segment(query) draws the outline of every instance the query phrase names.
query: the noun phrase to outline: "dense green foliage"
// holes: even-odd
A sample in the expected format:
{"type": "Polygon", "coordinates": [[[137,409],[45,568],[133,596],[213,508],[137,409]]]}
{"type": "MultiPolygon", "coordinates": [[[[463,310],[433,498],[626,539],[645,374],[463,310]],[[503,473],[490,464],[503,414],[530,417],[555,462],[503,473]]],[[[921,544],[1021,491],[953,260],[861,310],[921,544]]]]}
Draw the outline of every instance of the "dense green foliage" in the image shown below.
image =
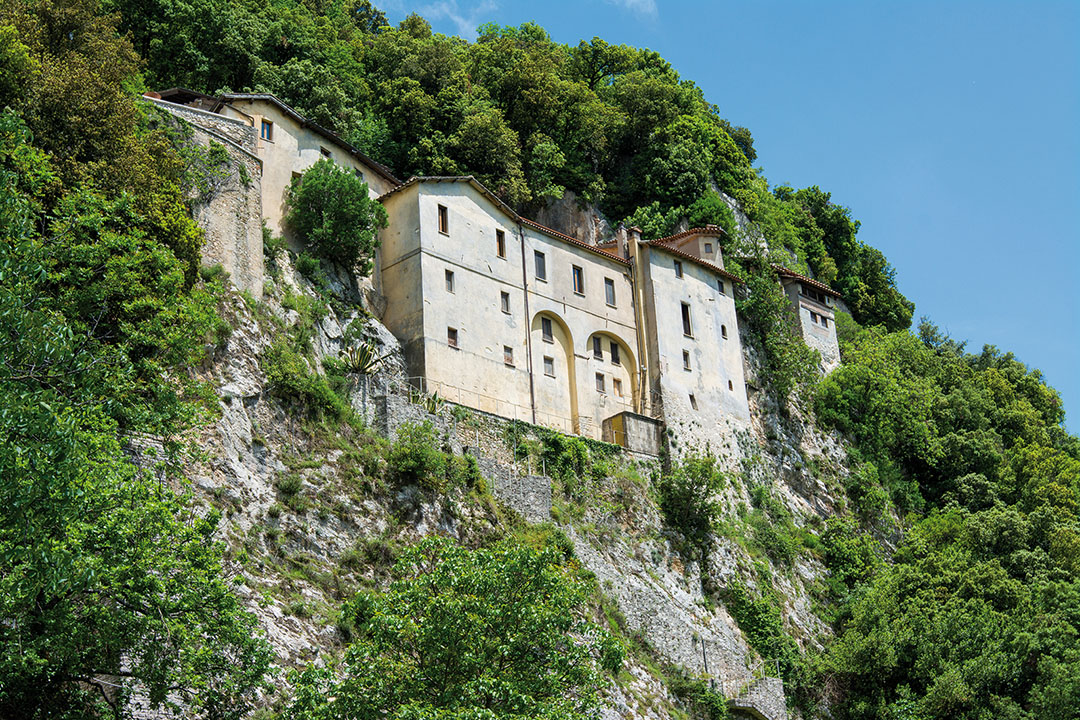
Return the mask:
{"type": "Polygon", "coordinates": [[[592,717],[604,679],[603,671],[616,672],[622,664],[623,649],[606,631],[583,619],[580,609],[589,599],[589,584],[575,576],[562,549],[553,544],[539,550],[508,540],[489,549],[467,550],[446,539],[431,538],[408,550],[394,568],[395,581],[384,591],[358,595],[344,610],[357,627],[356,638],[345,654],[340,680],[332,667],[310,667],[294,677],[297,690],[285,717],[308,720],[361,717],[494,719],[499,718],[556,718],[570,720],[592,717]]]}
{"type": "MultiPolygon", "coordinates": [[[[222,274],[197,270],[202,237],[187,207],[229,163],[220,147],[196,150],[173,125],[134,99],[146,86],[268,90],[401,174],[471,173],[525,213],[570,191],[656,238],[686,225],[721,225],[729,267],[747,281],[736,297],[744,329],[763,362],[763,381],[783,400],[799,387],[813,392],[817,420],[854,443],[842,482],[852,517],[828,521],[820,538],[796,524],[766,484],[751,488],[752,508],[738,511],[740,540],[755,561],[755,590],[736,582],[714,589],[761,657],[776,660],[806,706],[827,699],[835,716],[850,719],[1071,718],[1080,706],[1080,442],[1063,430],[1061,401],[1036,372],[992,347],[972,355],[928,323],[908,333],[913,311],[883,254],[858,239],[859,222],[820,188],[772,187],[751,165],[756,156],[750,131],[733,126],[658,54],[594,39],[571,47],[552,42],[542,28],[484,26],[474,44],[438,35],[417,15],[392,28],[367,0],[336,3],[191,0],[25,0],[0,7],[0,143],[0,504],[0,716],[69,718],[121,713],[125,690],[101,692],[118,678],[137,680],[155,703],[184,702],[193,714],[229,718],[246,712],[267,668],[267,649],[230,590],[214,523],[182,490],[183,439],[206,417],[205,391],[188,372],[230,331],[216,312],[222,274]],[[814,388],[816,358],[794,332],[771,262],[810,272],[842,292],[852,316],[838,316],[844,364],[814,388]],[[835,643],[800,662],[765,565],[787,572],[802,552],[814,552],[830,571],[818,596],[837,632],[835,643]],[[734,213],[720,193],[730,196],[768,240],[768,248],[739,237],[734,213]],[[889,557],[874,539],[888,536],[899,544],[889,557]]],[[[289,713],[296,717],[583,717],[595,708],[602,669],[615,669],[621,652],[581,614],[589,593],[560,548],[536,551],[511,543],[476,552],[431,540],[405,555],[387,592],[363,595],[345,608],[357,637],[340,666],[302,672],[289,713]]],[[[299,317],[260,358],[273,396],[309,421],[355,422],[346,393],[359,361],[314,358],[311,337],[333,298],[286,294],[281,303],[299,317]]],[[[294,188],[291,220],[324,260],[365,268],[386,215],[353,176],[320,162],[294,188]]],[[[370,479],[432,493],[483,486],[474,460],[450,455],[429,425],[405,427],[395,443],[350,449],[370,479]]],[[[690,458],[655,480],[664,520],[697,554],[726,529],[716,497],[724,482],[710,458],[690,458]]],[[[607,446],[537,430],[537,448],[525,448],[572,498],[581,498],[608,469],[607,446]]],[[[723,717],[717,694],[688,679],[679,693],[700,716],[723,717]]],[[[304,479],[288,473],[276,487],[287,507],[303,508],[304,479]]],[[[318,258],[304,255],[296,265],[321,291],[326,281],[318,258]]],[[[507,438],[517,455],[523,440],[513,424],[507,438]]],[[[281,244],[267,238],[272,261],[281,244]]]]}
{"type": "MultiPolygon", "coordinates": [[[[1012,356],[988,347],[972,355],[925,322],[918,337],[909,333],[851,332],[843,348],[846,363],[822,383],[817,402],[818,417],[853,436],[864,461],[848,489],[856,503],[883,485],[897,507],[923,509],[926,515],[912,526],[889,565],[881,565],[858,537],[838,524],[830,529],[828,563],[838,581],[834,593],[851,593],[840,619],[838,640],[819,661],[818,675],[835,691],[845,718],[1072,718],[1080,713],[1080,573],[1080,444],[1060,427],[1063,415],[1058,395],[1012,356]]],[[[865,522],[884,508],[876,503],[859,509],[865,522]]]]}
{"type": "Polygon", "coordinates": [[[269,91],[395,170],[399,176],[473,174],[513,205],[527,212],[570,189],[613,217],[640,226],[651,239],[673,232],[679,223],[719,225],[729,232],[728,251],[736,240],[732,211],[720,200],[717,189],[735,198],[776,247],[795,255],[794,264],[838,285],[859,322],[901,330],[909,325],[913,306],[896,290],[893,272],[880,253],[856,239],[858,223],[820,189],[771,188],[751,164],[756,158],[751,132],[724,119],[693,82],[684,79],[657,53],[594,39],[571,46],[554,43],[542,28],[529,22],[518,27],[483,26],[475,43],[433,33],[427,21],[414,14],[394,28],[368,3],[313,4],[290,1],[254,6],[234,0],[108,0],[147,66],[147,80],[153,87],[187,86],[210,94],[223,89],[269,91]]]}
{"type": "Polygon", "coordinates": [[[369,197],[368,186],[351,172],[326,159],[317,162],[292,183],[288,197],[288,212],[284,220],[298,232],[300,239],[310,244],[322,257],[350,268],[355,268],[365,275],[371,271],[371,260],[378,245],[377,231],[387,226],[387,214],[381,204],[369,197]]]}
{"type": "MultiPolygon", "coordinates": [[[[125,716],[130,683],[118,686],[117,679],[134,678],[154,705],[182,703],[198,716],[239,717],[247,711],[268,664],[268,652],[226,581],[220,544],[213,539],[217,516],[200,513],[187,497],[174,491],[181,436],[205,413],[198,386],[179,371],[202,358],[208,333],[216,326],[216,289],[193,284],[185,254],[198,244],[176,240],[198,234],[179,199],[178,160],[162,137],[122,123],[117,146],[92,144],[93,130],[112,121],[101,117],[87,131],[75,156],[56,157],[58,138],[42,94],[80,78],[91,80],[90,104],[100,101],[93,88],[111,89],[110,67],[91,64],[123,47],[110,26],[79,7],[41,3],[14,18],[50,75],[16,72],[4,90],[41,134],[36,137],[9,107],[0,116],[0,437],[0,600],[0,716],[16,718],[125,716]],[[131,151],[143,182],[157,198],[129,195],[124,184],[99,192],[120,147],[131,151]],[[61,39],[46,37],[45,27],[62,34],[61,39]],[[165,153],[158,162],[149,162],[152,151],[165,153]],[[59,53],[51,41],[71,46],[59,53]]],[[[0,34],[5,58],[25,56],[18,39],[8,33],[0,34]]],[[[111,98],[133,111],[133,99],[116,88],[111,98]]],[[[65,106],[76,116],[87,109],[74,97],[65,106]]]]}

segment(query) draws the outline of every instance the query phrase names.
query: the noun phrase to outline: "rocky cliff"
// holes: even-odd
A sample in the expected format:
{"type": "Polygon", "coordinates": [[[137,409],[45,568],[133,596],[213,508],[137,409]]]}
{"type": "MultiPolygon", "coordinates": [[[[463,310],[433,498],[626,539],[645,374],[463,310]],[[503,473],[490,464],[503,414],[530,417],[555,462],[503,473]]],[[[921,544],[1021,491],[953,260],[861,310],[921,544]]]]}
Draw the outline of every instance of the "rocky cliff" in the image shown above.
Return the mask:
{"type": "MultiPolygon", "coordinates": [[[[701,677],[731,700],[733,710],[776,720],[787,716],[782,681],[756,682],[785,672],[763,646],[760,628],[746,629],[746,602],[770,603],[779,611],[785,635],[806,648],[829,631],[815,611],[814,591],[825,570],[814,551],[775,552],[767,536],[817,527],[841,505],[838,479],[845,473],[845,453],[838,440],[802,420],[796,407],[781,411],[764,392],[752,393],[753,424],[721,453],[723,523],[703,548],[693,549],[662,519],[655,484],[663,468],[661,458],[634,457],[605,448],[578,487],[549,473],[542,458],[543,431],[426,397],[405,383],[404,363],[396,340],[372,315],[379,305],[368,280],[322,270],[315,278],[300,276],[286,250],[266,261],[271,277],[261,302],[233,291],[223,309],[234,330],[200,371],[217,392],[220,413],[199,440],[206,459],[191,472],[196,488],[226,515],[221,530],[234,558],[244,561],[237,587],[258,616],[277,654],[277,681],[284,683],[288,669],[341,651],[346,635],[336,624],[338,607],[356,588],[380,584],[399,547],[434,532],[475,543],[525,523],[554,525],[572,541],[580,562],[594,575],[610,620],[634,647],[626,669],[610,687],[607,717],[677,717],[682,711],[667,682],[672,671],[701,677]],[[384,358],[373,374],[343,376],[354,415],[349,423],[315,413],[280,388],[279,368],[270,367],[276,342],[286,335],[306,342],[305,371],[322,377],[346,348],[370,342],[384,358]],[[456,456],[473,455],[486,489],[436,494],[386,481],[385,448],[402,430],[430,422],[434,439],[456,456]]],[[[745,360],[753,386],[762,387],[751,342],[745,360]]],[[[585,220],[585,228],[605,228],[602,219],[585,220]]]]}

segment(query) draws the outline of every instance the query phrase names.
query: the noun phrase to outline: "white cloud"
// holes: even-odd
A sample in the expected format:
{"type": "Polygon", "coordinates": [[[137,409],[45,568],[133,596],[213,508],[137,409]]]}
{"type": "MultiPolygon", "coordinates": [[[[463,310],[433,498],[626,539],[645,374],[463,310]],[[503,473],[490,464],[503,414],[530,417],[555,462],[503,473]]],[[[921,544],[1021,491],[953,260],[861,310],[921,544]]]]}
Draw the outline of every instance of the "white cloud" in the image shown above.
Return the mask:
{"type": "MultiPolygon", "coordinates": [[[[493,0],[482,0],[474,4],[466,3],[467,7],[462,8],[456,0],[442,0],[424,6],[419,9],[418,13],[430,21],[441,19],[447,19],[456,26],[458,35],[473,40],[476,36],[476,29],[481,23],[483,16],[497,8],[497,3],[493,0]]],[[[654,0],[630,0],[634,2],[650,2],[654,0]]]]}
{"type": "Polygon", "coordinates": [[[658,15],[658,9],[656,0],[605,0],[610,4],[616,5],[639,15],[654,17],[658,15]]]}

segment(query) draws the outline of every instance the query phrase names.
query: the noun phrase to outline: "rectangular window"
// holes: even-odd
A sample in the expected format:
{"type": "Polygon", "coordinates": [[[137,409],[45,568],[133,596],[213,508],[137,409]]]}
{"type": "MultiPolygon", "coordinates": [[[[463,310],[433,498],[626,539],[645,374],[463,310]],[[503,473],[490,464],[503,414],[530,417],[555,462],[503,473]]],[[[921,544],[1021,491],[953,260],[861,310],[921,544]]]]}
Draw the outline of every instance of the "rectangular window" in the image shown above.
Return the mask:
{"type": "Polygon", "coordinates": [[[681,315],[684,335],[688,337],[693,337],[690,310],[690,306],[686,303],[681,303],[681,315]]]}
{"type": "Polygon", "coordinates": [[[450,270],[445,270],[445,280],[446,288],[447,292],[454,293],[455,291],[454,276],[454,272],[450,270]]]}
{"type": "Polygon", "coordinates": [[[822,315],[821,319],[823,327],[828,328],[828,318],[822,315]]]}
{"type": "Polygon", "coordinates": [[[553,377],[555,376],[554,363],[554,358],[547,356],[543,356],[543,363],[544,373],[546,376],[553,377]]]}
{"type": "Polygon", "coordinates": [[[332,159],[332,154],[330,150],[326,147],[320,146],[320,153],[322,157],[328,159],[332,159]]]}
{"type": "Polygon", "coordinates": [[[448,327],[447,333],[447,337],[448,345],[453,348],[458,348],[458,331],[456,328],[448,327]]]}
{"type": "Polygon", "coordinates": [[[621,379],[617,378],[613,378],[612,382],[613,390],[614,394],[619,397],[623,397],[622,387],[622,383],[621,379]]]}
{"type": "Polygon", "coordinates": [[[513,352],[513,348],[509,346],[504,346],[504,364],[513,367],[514,365],[513,352]]]}
{"type": "Polygon", "coordinates": [[[819,322],[819,318],[818,314],[812,311],[810,313],[811,321],[816,324],[820,323],[819,322]]]}
{"type": "Polygon", "coordinates": [[[705,249],[705,253],[708,254],[712,254],[713,250],[713,244],[708,242],[704,245],[705,249]]]}
{"type": "Polygon", "coordinates": [[[614,280],[610,278],[605,278],[605,296],[607,305],[614,307],[616,304],[615,287],[614,280]]]}
{"type": "Polygon", "coordinates": [[[691,370],[691,366],[690,355],[689,351],[684,350],[682,353],[683,365],[683,370],[691,370]]]}
{"type": "Polygon", "coordinates": [[[506,245],[505,232],[498,228],[496,231],[497,253],[498,257],[502,258],[506,258],[506,245]]]}
{"type": "Polygon", "coordinates": [[[596,373],[595,378],[596,390],[600,393],[605,393],[605,377],[603,373],[596,373]]]}
{"type": "Polygon", "coordinates": [[[501,309],[503,313],[510,314],[510,293],[503,291],[505,292],[501,292],[500,301],[501,309]]]}
{"type": "Polygon", "coordinates": [[[353,170],[355,177],[362,181],[365,179],[364,174],[359,168],[354,168],[353,170]]]}
{"type": "Polygon", "coordinates": [[[442,205],[438,205],[438,229],[441,234],[449,234],[448,221],[448,210],[446,206],[442,205]]]}
{"type": "Polygon", "coordinates": [[[538,251],[534,251],[534,255],[535,275],[538,280],[546,281],[547,277],[546,272],[546,259],[544,253],[538,251]]]}
{"type": "Polygon", "coordinates": [[[721,325],[721,334],[723,339],[727,339],[728,335],[726,327],[726,325],[721,325]]]}
{"type": "Polygon", "coordinates": [[[618,344],[614,342],[610,342],[610,346],[611,360],[612,364],[616,365],[620,365],[620,350],[618,344]]]}
{"type": "Polygon", "coordinates": [[[682,264],[680,260],[675,260],[674,263],[675,274],[677,278],[683,278],[683,273],[682,264]]]}
{"type": "Polygon", "coordinates": [[[542,338],[544,342],[552,343],[554,342],[553,335],[552,322],[550,318],[545,317],[541,318],[542,338]]]}
{"type": "Polygon", "coordinates": [[[576,265],[572,267],[573,283],[573,289],[576,294],[580,295],[584,295],[584,284],[583,269],[576,265]]]}
{"type": "Polygon", "coordinates": [[[696,410],[699,408],[698,407],[695,395],[691,393],[690,395],[689,393],[689,398],[692,409],[696,410]]]}
{"type": "Polygon", "coordinates": [[[260,135],[263,140],[269,141],[273,141],[273,122],[263,119],[261,122],[261,126],[260,135]]]}
{"type": "Polygon", "coordinates": [[[717,281],[718,289],[721,295],[726,294],[724,281],[722,279],[718,279],[717,281]]]}
{"type": "Polygon", "coordinates": [[[595,359],[601,360],[603,359],[602,342],[601,338],[598,336],[593,336],[593,355],[595,359]]]}

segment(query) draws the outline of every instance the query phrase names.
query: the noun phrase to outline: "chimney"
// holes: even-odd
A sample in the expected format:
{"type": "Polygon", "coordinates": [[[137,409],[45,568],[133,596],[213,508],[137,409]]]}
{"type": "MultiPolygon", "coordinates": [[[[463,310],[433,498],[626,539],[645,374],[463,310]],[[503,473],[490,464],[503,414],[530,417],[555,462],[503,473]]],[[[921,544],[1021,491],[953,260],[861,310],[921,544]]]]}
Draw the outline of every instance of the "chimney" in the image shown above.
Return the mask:
{"type": "Polygon", "coordinates": [[[631,254],[630,247],[632,243],[636,248],[636,244],[641,242],[642,238],[642,232],[640,228],[634,226],[628,229],[627,234],[626,242],[622,249],[623,249],[624,257],[630,260],[631,254]]]}
{"type": "Polygon", "coordinates": [[[624,258],[628,258],[627,230],[623,222],[620,221],[616,228],[614,237],[617,253],[624,258]]]}

